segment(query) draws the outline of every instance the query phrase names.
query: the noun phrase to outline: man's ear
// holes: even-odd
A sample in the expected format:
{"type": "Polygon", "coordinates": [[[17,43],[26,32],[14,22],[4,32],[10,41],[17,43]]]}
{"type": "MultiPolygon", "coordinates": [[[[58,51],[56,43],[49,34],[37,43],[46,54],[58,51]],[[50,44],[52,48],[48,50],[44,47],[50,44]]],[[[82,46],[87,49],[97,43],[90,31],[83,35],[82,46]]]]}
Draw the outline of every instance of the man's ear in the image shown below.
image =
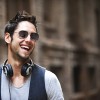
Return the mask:
{"type": "Polygon", "coordinates": [[[9,33],[7,32],[6,31],[4,38],[5,38],[5,42],[8,43],[12,42],[11,41],[11,37],[9,33]]]}

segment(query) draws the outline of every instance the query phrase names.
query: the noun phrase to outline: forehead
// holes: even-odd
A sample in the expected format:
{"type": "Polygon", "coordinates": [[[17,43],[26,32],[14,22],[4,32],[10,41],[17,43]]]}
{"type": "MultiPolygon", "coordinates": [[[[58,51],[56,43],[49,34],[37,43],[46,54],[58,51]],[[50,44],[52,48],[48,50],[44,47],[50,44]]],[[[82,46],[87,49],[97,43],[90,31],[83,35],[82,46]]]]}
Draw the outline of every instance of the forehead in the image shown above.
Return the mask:
{"type": "Polygon", "coordinates": [[[36,32],[36,29],[34,25],[30,22],[26,21],[23,21],[19,23],[16,29],[16,30],[20,31],[21,30],[25,30],[31,32],[36,32]]]}

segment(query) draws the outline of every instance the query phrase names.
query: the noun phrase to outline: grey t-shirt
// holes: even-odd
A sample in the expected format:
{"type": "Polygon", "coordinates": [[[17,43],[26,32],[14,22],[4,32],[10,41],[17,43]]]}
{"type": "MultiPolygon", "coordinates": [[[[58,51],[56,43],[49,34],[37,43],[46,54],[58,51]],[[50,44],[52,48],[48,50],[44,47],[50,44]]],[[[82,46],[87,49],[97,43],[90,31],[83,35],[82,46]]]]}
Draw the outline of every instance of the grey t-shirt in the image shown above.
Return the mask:
{"type": "MultiPolygon", "coordinates": [[[[29,91],[30,79],[31,76],[29,77],[27,81],[23,84],[23,86],[18,88],[13,86],[9,80],[5,75],[6,74],[2,73],[1,82],[1,94],[2,100],[28,100],[29,91]]],[[[56,76],[56,75],[51,72],[46,70],[45,75],[45,86],[47,94],[48,100],[64,100],[62,91],[61,86],[56,76]]]]}

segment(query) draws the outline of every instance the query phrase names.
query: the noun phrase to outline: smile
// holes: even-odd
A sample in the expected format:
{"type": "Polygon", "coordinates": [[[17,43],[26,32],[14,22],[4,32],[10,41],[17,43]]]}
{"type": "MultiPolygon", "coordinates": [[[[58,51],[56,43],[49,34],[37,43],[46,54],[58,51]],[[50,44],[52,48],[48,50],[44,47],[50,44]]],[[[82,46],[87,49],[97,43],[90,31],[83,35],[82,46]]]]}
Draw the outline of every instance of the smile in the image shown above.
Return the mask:
{"type": "Polygon", "coordinates": [[[31,49],[27,46],[21,46],[22,49],[29,51],[31,49]]]}

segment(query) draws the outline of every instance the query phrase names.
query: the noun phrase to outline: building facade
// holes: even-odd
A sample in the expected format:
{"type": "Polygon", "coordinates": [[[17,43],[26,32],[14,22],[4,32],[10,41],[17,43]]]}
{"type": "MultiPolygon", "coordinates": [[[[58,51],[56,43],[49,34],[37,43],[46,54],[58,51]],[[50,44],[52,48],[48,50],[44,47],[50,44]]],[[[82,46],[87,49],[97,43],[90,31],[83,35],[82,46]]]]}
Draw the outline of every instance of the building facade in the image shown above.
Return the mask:
{"type": "Polygon", "coordinates": [[[8,20],[12,18],[16,13],[19,10],[25,10],[30,13],[36,16],[37,18],[38,26],[38,30],[40,37],[39,41],[33,54],[32,55],[32,59],[37,63],[45,67],[55,73],[60,81],[63,91],[65,100],[100,100],[100,78],[99,80],[100,74],[100,22],[100,1],[98,0],[0,0],[0,51],[1,49],[0,63],[3,63],[6,58],[7,60],[7,49],[3,38],[4,34],[4,27],[8,20]]]}

